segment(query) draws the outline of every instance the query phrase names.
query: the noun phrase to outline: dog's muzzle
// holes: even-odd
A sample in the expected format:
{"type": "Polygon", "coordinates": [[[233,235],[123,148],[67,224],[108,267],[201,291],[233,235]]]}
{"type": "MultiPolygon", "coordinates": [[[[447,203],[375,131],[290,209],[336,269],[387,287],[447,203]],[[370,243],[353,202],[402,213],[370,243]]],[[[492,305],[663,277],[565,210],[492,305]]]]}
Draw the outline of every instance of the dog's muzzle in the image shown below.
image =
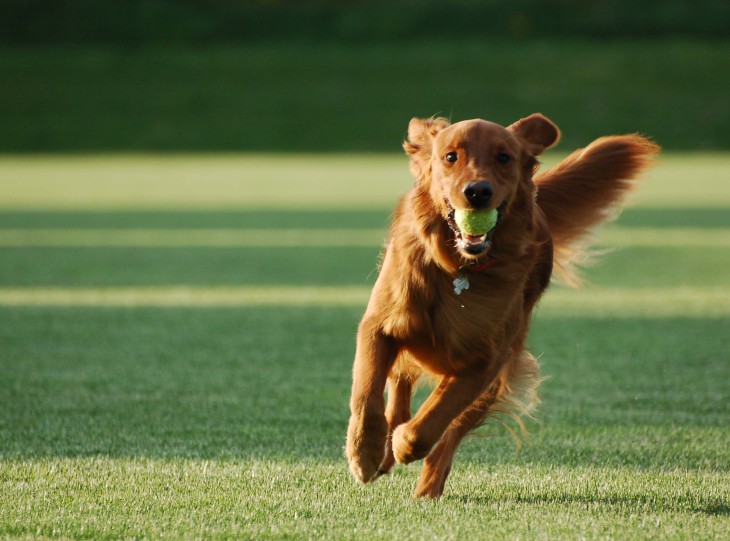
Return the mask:
{"type": "Polygon", "coordinates": [[[470,235],[461,231],[454,218],[455,210],[447,201],[448,213],[447,223],[455,235],[456,247],[463,252],[474,257],[482,255],[491,248],[493,234],[501,222],[506,206],[507,202],[506,200],[497,208],[498,216],[496,222],[493,228],[482,235],[470,235]]]}

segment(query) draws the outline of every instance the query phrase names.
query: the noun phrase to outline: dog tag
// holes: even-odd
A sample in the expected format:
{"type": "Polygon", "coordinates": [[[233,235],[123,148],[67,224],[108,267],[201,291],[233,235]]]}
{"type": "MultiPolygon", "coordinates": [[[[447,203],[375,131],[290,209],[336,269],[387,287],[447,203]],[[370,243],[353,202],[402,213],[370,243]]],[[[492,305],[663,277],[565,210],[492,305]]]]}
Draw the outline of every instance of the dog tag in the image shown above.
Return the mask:
{"type": "Polygon", "coordinates": [[[464,274],[460,274],[458,277],[453,280],[454,290],[456,295],[460,295],[464,290],[468,289],[470,285],[468,279],[464,274]]]}

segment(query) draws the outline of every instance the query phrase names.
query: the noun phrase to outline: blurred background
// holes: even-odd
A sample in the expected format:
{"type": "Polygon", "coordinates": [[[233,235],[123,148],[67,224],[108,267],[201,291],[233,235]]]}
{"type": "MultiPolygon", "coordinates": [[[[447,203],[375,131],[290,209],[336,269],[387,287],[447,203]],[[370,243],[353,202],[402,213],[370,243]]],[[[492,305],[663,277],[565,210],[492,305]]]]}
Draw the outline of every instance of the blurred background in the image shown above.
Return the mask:
{"type": "Polygon", "coordinates": [[[564,131],[563,147],[567,151],[605,133],[641,131],[669,149],[730,149],[730,2],[723,0],[617,0],[558,0],[548,3],[537,0],[125,0],[1,0],[0,7],[0,152],[221,151],[398,151],[411,116],[445,115],[456,120],[478,116],[505,124],[538,110],[550,116],[564,131]]]}

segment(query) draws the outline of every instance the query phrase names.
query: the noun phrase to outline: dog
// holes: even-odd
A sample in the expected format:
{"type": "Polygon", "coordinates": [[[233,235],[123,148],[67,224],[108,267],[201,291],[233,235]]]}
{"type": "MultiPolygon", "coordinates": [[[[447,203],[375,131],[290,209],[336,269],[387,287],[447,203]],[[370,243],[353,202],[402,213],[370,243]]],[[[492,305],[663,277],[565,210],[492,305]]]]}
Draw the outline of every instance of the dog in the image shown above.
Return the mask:
{"type": "Polygon", "coordinates": [[[572,154],[542,175],[537,175],[539,155],[558,141],[561,133],[554,123],[538,112],[507,127],[479,119],[454,123],[442,118],[412,119],[403,145],[416,183],[395,209],[377,280],[357,333],[349,422],[345,450],[351,473],[359,483],[368,483],[389,472],[396,462],[406,464],[426,458],[413,497],[439,498],[443,493],[455,451],[466,434],[498,412],[526,413],[536,401],[540,378],[538,364],[525,345],[533,309],[550,283],[553,271],[567,281],[576,281],[575,263],[583,253],[591,229],[614,216],[639,175],[651,162],[660,147],[640,135],[605,136],[572,154]],[[461,231],[454,218],[456,211],[494,210],[499,214],[495,228],[480,236],[461,231]],[[413,417],[409,406],[414,385],[424,372],[437,379],[434,390],[413,417]]]}

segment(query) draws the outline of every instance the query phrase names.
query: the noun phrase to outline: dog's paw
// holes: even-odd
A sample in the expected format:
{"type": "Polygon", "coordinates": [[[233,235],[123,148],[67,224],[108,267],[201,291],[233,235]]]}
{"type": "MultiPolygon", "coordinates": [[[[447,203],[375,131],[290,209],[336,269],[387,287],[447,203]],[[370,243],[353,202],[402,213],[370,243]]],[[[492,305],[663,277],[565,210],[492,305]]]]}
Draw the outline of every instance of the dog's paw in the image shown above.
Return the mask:
{"type": "Polygon", "coordinates": [[[363,421],[358,417],[352,416],[349,424],[346,448],[346,454],[351,472],[355,479],[361,483],[365,484],[374,480],[380,475],[380,466],[385,456],[385,444],[387,429],[387,424],[384,417],[377,419],[373,418],[363,421]]]}
{"type": "Polygon", "coordinates": [[[392,438],[392,446],[395,459],[398,463],[407,464],[425,458],[429,453],[435,442],[428,441],[413,430],[408,422],[397,427],[394,432],[392,438]]]}
{"type": "Polygon", "coordinates": [[[441,498],[443,493],[444,488],[443,485],[432,484],[434,485],[421,486],[417,486],[413,493],[412,497],[415,499],[437,499],[441,498]]]}
{"type": "Polygon", "coordinates": [[[448,477],[451,467],[450,465],[436,464],[431,463],[431,456],[430,454],[425,463],[418,481],[417,486],[413,494],[413,498],[435,499],[440,498],[444,491],[447,477],[448,477]]]}

